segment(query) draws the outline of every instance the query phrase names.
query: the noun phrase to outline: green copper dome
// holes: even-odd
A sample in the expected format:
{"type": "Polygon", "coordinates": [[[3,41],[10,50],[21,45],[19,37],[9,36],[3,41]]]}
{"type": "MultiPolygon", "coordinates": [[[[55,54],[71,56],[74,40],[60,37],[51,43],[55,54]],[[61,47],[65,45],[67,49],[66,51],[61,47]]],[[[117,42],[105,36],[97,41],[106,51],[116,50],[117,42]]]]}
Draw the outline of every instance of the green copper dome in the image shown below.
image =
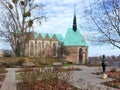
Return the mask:
{"type": "Polygon", "coordinates": [[[74,31],[72,28],[69,28],[66,34],[64,41],[64,45],[67,46],[88,46],[85,40],[79,31],[79,30],[74,31]]]}

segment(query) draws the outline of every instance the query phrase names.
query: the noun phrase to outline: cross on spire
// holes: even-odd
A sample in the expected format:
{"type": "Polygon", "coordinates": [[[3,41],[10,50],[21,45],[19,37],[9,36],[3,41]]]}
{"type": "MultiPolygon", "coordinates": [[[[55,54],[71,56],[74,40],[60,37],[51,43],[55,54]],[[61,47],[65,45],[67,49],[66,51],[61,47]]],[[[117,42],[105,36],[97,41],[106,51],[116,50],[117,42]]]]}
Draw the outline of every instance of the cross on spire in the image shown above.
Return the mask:
{"type": "Polygon", "coordinates": [[[77,29],[77,25],[76,16],[76,10],[75,9],[76,5],[74,3],[74,14],[73,25],[73,29],[75,33],[77,29]]]}

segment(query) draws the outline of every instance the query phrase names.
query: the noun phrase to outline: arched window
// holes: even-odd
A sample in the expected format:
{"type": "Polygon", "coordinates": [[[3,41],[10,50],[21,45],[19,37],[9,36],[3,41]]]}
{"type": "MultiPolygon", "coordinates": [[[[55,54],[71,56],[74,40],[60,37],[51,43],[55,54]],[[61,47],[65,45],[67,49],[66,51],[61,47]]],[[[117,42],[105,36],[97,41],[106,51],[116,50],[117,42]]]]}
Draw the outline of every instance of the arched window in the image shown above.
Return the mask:
{"type": "Polygon", "coordinates": [[[56,56],[56,45],[57,44],[53,43],[53,56],[56,56]]]}
{"type": "Polygon", "coordinates": [[[38,56],[42,55],[41,54],[41,42],[39,42],[38,45],[38,56]]]}
{"type": "Polygon", "coordinates": [[[34,47],[33,42],[30,42],[30,56],[33,56],[34,54],[34,47]]]}
{"type": "Polygon", "coordinates": [[[49,46],[49,42],[45,42],[45,44],[44,48],[47,48],[45,47],[49,46]]]}
{"type": "Polygon", "coordinates": [[[82,57],[83,59],[82,55],[82,51],[83,51],[80,47],[79,52],[79,63],[82,63],[82,57]]]}

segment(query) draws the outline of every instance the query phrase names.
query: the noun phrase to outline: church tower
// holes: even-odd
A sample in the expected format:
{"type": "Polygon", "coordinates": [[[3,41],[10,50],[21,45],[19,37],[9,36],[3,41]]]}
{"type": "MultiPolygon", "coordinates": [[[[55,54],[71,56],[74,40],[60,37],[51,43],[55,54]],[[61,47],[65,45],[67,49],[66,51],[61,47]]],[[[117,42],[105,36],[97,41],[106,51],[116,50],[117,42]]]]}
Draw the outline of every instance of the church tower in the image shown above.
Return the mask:
{"type": "Polygon", "coordinates": [[[74,7],[74,12],[73,23],[72,28],[68,28],[64,41],[64,45],[66,49],[67,54],[65,56],[67,61],[77,64],[83,64],[87,62],[88,60],[88,46],[84,38],[77,27],[77,22],[76,13],[75,4],[74,7]]]}
{"type": "Polygon", "coordinates": [[[76,33],[77,27],[77,23],[76,18],[75,5],[74,6],[74,14],[73,25],[73,29],[76,33]]]}

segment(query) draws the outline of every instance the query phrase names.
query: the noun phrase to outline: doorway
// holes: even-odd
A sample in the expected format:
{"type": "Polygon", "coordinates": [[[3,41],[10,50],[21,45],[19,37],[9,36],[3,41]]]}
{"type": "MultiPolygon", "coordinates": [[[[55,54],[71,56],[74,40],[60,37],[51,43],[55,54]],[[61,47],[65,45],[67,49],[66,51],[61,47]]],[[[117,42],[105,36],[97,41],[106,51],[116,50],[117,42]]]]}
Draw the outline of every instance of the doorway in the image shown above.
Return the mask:
{"type": "Polygon", "coordinates": [[[79,52],[79,64],[83,63],[82,62],[82,57],[83,59],[82,55],[82,51],[83,51],[80,47],[79,52]]]}

